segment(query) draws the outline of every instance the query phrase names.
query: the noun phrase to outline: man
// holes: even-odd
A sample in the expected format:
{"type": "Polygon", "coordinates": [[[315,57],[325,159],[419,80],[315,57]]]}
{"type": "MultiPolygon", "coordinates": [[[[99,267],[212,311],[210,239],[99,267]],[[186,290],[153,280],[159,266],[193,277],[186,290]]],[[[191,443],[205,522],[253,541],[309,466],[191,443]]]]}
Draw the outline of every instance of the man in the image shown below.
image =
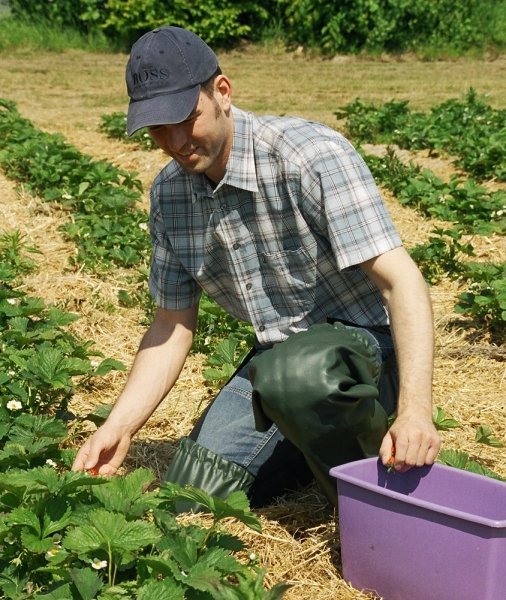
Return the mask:
{"type": "MultiPolygon", "coordinates": [[[[167,26],[144,35],[132,48],[126,76],[130,102],[127,123],[128,134],[146,126],[157,145],[173,159],[156,178],[151,191],[151,233],[154,251],[149,285],[158,307],[154,320],[143,338],[126,385],[106,422],[82,446],[73,465],[76,470],[96,468],[103,475],[114,475],[126,456],[132,438],[175,384],[192,344],[202,288],[233,316],[254,324],[258,356],[236,374],[206,411],[189,437],[184,439],[167,473],[168,480],[194,484],[223,497],[236,488],[246,490],[255,504],[262,505],[286,489],[315,475],[320,483],[325,479],[326,461],[317,466],[323,452],[355,459],[378,453],[386,465],[395,446],[395,469],[400,471],[434,462],[441,442],[432,421],[433,329],[431,307],[426,284],[401,243],[367,167],[348,141],[327,126],[294,118],[256,117],[231,105],[231,81],[220,71],[216,56],[199,37],[183,29],[167,26]],[[338,374],[349,389],[358,390],[351,410],[345,393],[331,391],[322,414],[306,393],[294,417],[282,386],[276,399],[269,400],[269,383],[256,393],[255,415],[252,406],[252,388],[261,377],[277,359],[273,352],[292,347],[284,340],[304,340],[304,331],[333,319],[340,337],[338,374]],[[365,429],[353,433],[353,452],[345,454],[346,426],[352,428],[365,409],[365,429]],[[395,350],[399,373],[398,390],[396,368],[380,376],[376,366],[392,358],[395,350]],[[339,421],[340,436],[321,432],[327,418],[339,421]],[[397,408],[397,418],[387,432],[385,416],[397,408]],[[351,358],[343,376],[344,348],[351,358]],[[349,387],[354,364],[360,374],[349,387]],[[347,411],[344,421],[336,407],[347,411]]],[[[294,390],[308,377],[299,365],[300,378],[294,390]]]]}

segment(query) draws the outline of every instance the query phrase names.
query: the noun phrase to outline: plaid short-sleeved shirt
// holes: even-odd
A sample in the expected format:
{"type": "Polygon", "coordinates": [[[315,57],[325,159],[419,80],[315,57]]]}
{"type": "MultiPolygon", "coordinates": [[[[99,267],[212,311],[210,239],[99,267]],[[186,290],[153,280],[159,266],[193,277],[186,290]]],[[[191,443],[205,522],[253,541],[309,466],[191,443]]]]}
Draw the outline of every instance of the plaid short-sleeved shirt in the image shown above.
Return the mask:
{"type": "Polygon", "coordinates": [[[370,173],[362,158],[343,136],[326,126],[297,118],[257,117],[233,107],[234,137],[225,177],[213,191],[205,175],[187,175],[174,160],[164,168],[153,183],[151,194],[151,233],[154,248],[149,287],[158,305],[169,310],[182,310],[197,304],[203,289],[233,317],[252,323],[260,343],[277,342],[330,316],[345,319],[361,325],[386,325],[388,321],[385,305],[378,289],[357,265],[402,244],[370,173]]]}

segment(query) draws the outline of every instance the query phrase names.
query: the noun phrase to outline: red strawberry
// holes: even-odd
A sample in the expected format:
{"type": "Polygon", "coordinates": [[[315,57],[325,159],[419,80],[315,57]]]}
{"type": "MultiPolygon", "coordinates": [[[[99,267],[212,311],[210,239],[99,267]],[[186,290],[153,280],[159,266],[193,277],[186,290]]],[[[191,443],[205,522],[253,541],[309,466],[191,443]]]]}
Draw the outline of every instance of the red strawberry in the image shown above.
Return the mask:
{"type": "Polygon", "coordinates": [[[393,445],[391,451],[391,456],[388,461],[387,464],[387,471],[390,472],[395,472],[395,445],[393,445]]]}

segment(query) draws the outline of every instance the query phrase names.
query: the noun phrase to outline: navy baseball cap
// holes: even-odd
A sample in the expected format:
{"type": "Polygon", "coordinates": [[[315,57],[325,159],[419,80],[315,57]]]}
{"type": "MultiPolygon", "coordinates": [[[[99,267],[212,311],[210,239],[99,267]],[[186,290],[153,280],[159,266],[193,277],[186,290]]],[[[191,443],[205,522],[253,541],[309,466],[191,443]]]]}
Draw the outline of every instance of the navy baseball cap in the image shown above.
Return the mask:
{"type": "Polygon", "coordinates": [[[195,106],[200,93],[200,85],[212,77],[218,68],[218,60],[215,54],[203,40],[195,34],[183,28],[170,26],[156,29],[144,35],[133,45],[126,71],[126,80],[128,93],[130,100],[127,117],[127,132],[129,136],[143,127],[183,122],[187,118],[195,106]]]}

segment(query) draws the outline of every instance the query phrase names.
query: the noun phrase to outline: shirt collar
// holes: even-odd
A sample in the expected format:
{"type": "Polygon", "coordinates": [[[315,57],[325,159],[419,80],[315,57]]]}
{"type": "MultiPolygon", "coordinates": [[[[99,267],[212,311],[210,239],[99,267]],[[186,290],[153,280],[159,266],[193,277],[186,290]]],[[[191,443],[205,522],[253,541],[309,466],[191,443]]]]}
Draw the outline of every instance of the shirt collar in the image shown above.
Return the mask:
{"type": "Polygon", "coordinates": [[[232,146],[228,160],[226,172],[220,186],[225,184],[252,192],[258,192],[258,188],[253,139],[253,117],[252,113],[247,113],[232,105],[232,111],[234,123],[234,134],[232,146]]]}

